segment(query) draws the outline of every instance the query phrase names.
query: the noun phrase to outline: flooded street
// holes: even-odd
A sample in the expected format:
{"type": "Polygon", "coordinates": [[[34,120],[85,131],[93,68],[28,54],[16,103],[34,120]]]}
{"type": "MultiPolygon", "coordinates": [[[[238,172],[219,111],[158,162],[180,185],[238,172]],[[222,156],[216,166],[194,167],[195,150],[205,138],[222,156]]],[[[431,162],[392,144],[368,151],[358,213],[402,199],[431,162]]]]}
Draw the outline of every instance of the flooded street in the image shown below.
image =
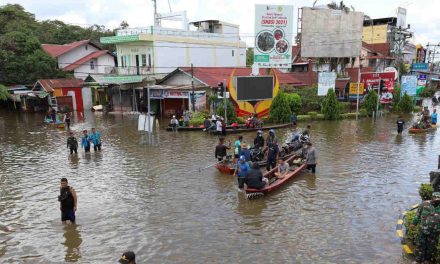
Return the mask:
{"type": "MultiPolygon", "coordinates": [[[[243,193],[237,192],[236,181],[231,175],[222,175],[212,167],[200,170],[214,163],[214,149],[216,137],[197,132],[185,132],[173,133],[160,130],[155,134],[153,147],[141,142],[147,140],[137,132],[137,116],[104,115],[87,113],[85,122],[74,123],[72,129],[78,138],[82,129],[94,126],[103,134],[103,152],[86,154],[80,149],[78,156],[70,156],[66,147],[67,131],[43,125],[41,115],[0,112],[0,263],[60,263],[64,262],[95,263],[115,263],[122,252],[128,249],[136,251],[138,263],[282,263],[410,263],[403,258],[399,239],[395,235],[396,220],[402,211],[419,201],[418,190],[420,183],[429,181],[429,171],[437,169],[437,156],[440,152],[440,140],[435,131],[427,134],[397,136],[394,117],[385,117],[373,123],[372,119],[313,122],[311,138],[318,151],[319,162],[316,176],[305,172],[284,187],[270,195],[256,200],[247,200],[243,193]],[[60,177],[66,177],[78,193],[77,226],[62,226],[60,219],[59,204],[57,200],[60,177]]],[[[278,138],[287,138],[289,129],[276,131],[278,138]]],[[[244,142],[252,142],[256,133],[245,133],[244,142]]],[[[232,135],[227,138],[232,142],[236,136],[232,135]]]]}

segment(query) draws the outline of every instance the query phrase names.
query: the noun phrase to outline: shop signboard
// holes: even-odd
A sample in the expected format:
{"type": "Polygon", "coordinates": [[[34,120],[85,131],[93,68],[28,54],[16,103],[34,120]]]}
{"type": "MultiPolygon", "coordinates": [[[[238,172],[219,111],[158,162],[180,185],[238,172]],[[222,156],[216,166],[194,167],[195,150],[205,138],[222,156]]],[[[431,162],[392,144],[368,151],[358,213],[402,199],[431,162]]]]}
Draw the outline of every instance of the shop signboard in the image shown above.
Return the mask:
{"type": "MultiPolygon", "coordinates": [[[[358,83],[356,82],[351,82],[349,88],[349,99],[353,100],[357,100],[358,96],[358,83]]],[[[359,98],[362,99],[364,94],[364,83],[359,83],[359,98]]]]}
{"type": "Polygon", "coordinates": [[[402,95],[405,93],[411,96],[415,96],[417,92],[417,76],[413,75],[403,75],[401,78],[401,93],[402,95]]]}
{"type": "Polygon", "coordinates": [[[380,103],[391,103],[392,99],[392,93],[394,90],[395,76],[395,72],[373,72],[371,73],[361,73],[361,82],[364,83],[364,94],[368,93],[370,90],[374,90],[378,91],[381,81],[384,86],[380,94],[380,103]]]}
{"type": "Polygon", "coordinates": [[[414,71],[427,71],[429,69],[428,64],[429,63],[413,63],[411,66],[411,70],[414,71]]]}
{"type": "Polygon", "coordinates": [[[287,5],[255,5],[255,38],[254,61],[260,68],[290,68],[291,66],[292,53],[291,48],[293,32],[293,6],[287,5]]]}
{"type": "Polygon", "coordinates": [[[329,89],[335,90],[335,84],[337,76],[335,72],[320,72],[318,75],[318,96],[326,96],[329,89]]]}

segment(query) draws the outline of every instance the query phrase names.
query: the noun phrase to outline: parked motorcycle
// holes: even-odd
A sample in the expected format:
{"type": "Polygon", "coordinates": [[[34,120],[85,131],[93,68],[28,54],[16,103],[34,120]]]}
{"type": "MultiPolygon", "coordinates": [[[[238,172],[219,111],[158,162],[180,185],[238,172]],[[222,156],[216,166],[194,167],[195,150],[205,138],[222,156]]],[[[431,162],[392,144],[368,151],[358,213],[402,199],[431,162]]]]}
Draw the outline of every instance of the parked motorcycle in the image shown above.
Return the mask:
{"type": "Polygon", "coordinates": [[[264,153],[262,149],[263,148],[250,148],[251,157],[251,161],[254,162],[262,161],[264,158],[264,153]]]}

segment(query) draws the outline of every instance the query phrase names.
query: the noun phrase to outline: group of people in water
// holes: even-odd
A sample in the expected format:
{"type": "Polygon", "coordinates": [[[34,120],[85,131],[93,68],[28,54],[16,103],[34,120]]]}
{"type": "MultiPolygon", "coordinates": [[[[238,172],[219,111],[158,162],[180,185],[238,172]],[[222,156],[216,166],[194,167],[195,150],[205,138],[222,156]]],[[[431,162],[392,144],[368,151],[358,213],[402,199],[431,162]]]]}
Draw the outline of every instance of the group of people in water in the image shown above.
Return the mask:
{"type": "MultiPolygon", "coordinates": [[[[101,133],[96,130],[95,128],[91,128],[91,133],[89,135],[87,129],[84,129],[82,133],[81,140],[81,147],[84,149],[85,153],[90,152],[91,144],[93,144],[94,151],[101,151],[102,142],[101,139],[101,133]]],[[[77,154],[78,146],[78,142],[76,138],[73,133],[74,132],[69,132],[69,136],[67,140],[67,148],[70,150],[70,154],[77,154]]]]}
{"type": "MultiPolygon", "coordinates": [[[[245,183],[248,188],[260,189],[269,184],[269,179],[265,177],[260,169],[261,160],[257,160],[254,153],[264,153],[266,164],[266,170],[269,171],[276,168],[275,176],[277,180],[286,176],[290,170],[289,164],[285,161],[285,157],[280,154],[280,150],[274,129],[270,129],[266,140],[263,136],[263,131],[258,131],[253,143],[252,151],[248,148],[248,144],[243,142],[243,137],[240,135],[234,143],[234,176],[237,176],[238,188],[243,191],[245,183]]],[[[307,169],[315,173],[317,162],[317,152],[309,140],[310,136],[310,124],[301,132],[294,126],[292,133],[292,137],[289,143],[299,141],[301,137],[309,139],[303,142],[301,150],[298,154],[304,159],[307,164],[307,169]]],[[[231,142],[226,146],[224,137],[220,137],[218,144],[215,149],[215,158],[226,166],[231,156],[227,156],[227,151],[231,149],[231,142]]]]}

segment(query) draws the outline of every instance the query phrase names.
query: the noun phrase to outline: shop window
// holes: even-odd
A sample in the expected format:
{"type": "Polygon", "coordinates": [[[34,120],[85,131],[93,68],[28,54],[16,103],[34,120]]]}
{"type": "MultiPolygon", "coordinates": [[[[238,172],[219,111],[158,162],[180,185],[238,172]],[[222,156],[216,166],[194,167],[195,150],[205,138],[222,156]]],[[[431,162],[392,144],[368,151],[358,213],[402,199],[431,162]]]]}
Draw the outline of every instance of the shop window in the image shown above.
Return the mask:
{"type": "Polygon", "coordinates": [[[95,69],[95,64],[93,60],[91,60],[90,63],[90,69],[93,70],[95,69]]]}

